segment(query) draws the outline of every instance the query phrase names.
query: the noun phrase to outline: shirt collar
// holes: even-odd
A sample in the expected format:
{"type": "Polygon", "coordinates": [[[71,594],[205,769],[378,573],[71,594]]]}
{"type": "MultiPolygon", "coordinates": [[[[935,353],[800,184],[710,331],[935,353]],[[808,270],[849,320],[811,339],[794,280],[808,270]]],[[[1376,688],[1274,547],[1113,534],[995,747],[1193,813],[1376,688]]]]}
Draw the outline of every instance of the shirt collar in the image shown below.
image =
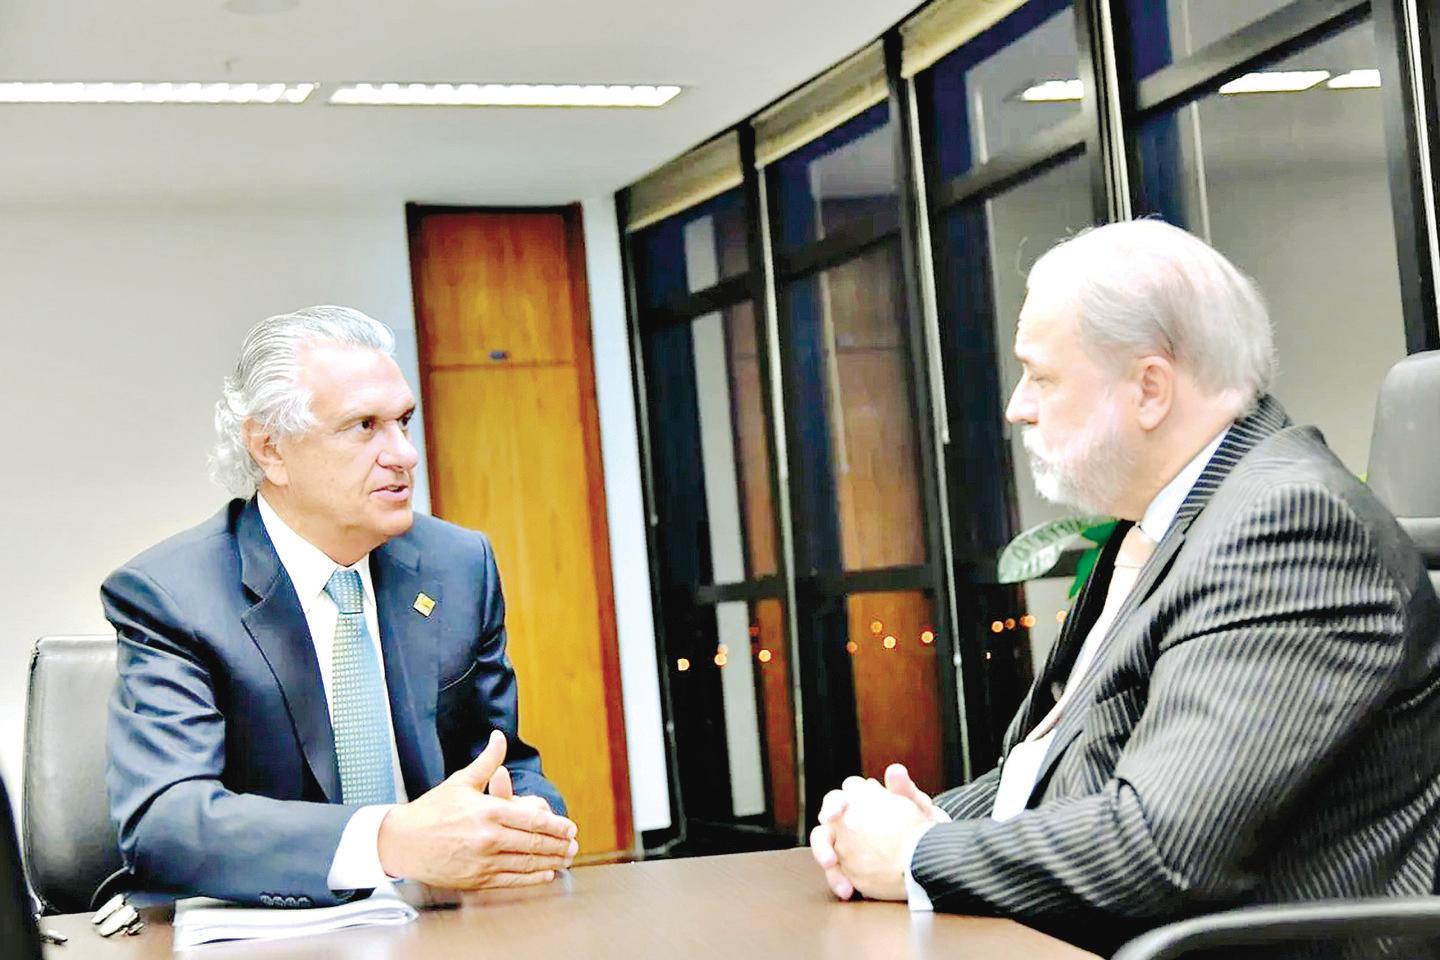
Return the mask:
{"type": "Polygon", "coordinates": [[[1164,538],[1189,493],[1229,431],[1228,426],[1223,429],[1172,478],[1151,501],[1139,523],[1142,532],[1157,545],[1164,538]]]}
{"type": "MultiPolygon", "coordinates": [[[[257,495],[257,503],[263,526],[297,593],[303,612],[308,614],[312,606],[321,596],[332,575],[340,567],[330,557],[291,528],[268,503],[263,495],[257,495]]],[[[373,606],[375,600],[367,554],[348,568],[358,572],[361,578],[364,599],[373,606]]]]}

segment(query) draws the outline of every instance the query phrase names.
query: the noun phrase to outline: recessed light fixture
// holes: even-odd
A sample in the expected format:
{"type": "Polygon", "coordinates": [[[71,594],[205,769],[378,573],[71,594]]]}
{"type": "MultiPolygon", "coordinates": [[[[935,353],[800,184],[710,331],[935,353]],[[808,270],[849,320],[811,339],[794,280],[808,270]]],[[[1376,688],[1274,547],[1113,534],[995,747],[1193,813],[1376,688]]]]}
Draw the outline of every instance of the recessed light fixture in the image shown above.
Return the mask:
{"type": "Polygon", "coordinates": [[[1083,83],[1078,79],[1050,79],[1035,83],[1023,90],[1019,95],[1019,99],[1028,102],[1054,102],[1077,101],[1083,99],[1083,83]]]}
{"type": "Polygon", "coordinates": [[[681,92],[681,87],[672,85],[614,85],[463,83],[356,83],[342,86],[331,95],[329,102],[338,105],[576,107],[612,107],[651,108],[663,106],[681,92]]]}
{"type": "Polygon", "coordinates": [[[1258,93],[1299,92],[1310,89],[1330,77],[1330,72],[1325,70],[1302,70],[1300,71],[1265,71],[1248,73],[1226,83],[1219,88],[1219,93],[1227,95],[1258,93]]]}
{"type": "Polygon", "coordinates": [[[1382,85],[1379,69],[1356,69],[1336,76],[1326,82],[1327,87],[1333,89],[1359,89],[1378,88],[1382,85]]]}
{"type": "Polygon", "coordinates": [[[164,82],[158,83],[124,82],[0,82],[0,103],[23,104],[300,104],[316,89],[317,84],[164,82]]]}

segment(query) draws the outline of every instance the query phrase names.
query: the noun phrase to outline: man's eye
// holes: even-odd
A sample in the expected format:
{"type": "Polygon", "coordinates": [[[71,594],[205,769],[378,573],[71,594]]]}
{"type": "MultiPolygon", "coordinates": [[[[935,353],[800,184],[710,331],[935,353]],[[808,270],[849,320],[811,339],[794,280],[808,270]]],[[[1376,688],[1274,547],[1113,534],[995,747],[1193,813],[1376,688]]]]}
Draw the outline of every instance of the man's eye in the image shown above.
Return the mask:
{"type": "Polygon", "coordinates": [[[375,423],[375,418],[371,417],[366,417],[358,421],[358,426],[364,431],[368,432],[374,429],[375,423]]]}
{"type": "Polygon", "coordinates": [[[413,417],[413,413],[406,413],[400,418],[399,422],[402,429],[407,429],[413,417]]]}

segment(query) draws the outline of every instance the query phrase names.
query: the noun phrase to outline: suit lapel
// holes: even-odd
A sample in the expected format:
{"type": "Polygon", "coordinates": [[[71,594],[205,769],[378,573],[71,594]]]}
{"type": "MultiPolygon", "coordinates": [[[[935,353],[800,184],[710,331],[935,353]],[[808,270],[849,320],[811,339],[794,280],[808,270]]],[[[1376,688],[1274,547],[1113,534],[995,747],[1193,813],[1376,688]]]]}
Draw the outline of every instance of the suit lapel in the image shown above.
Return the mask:
{"type": "MultiPolygon", "coordinates": [[[[1187,495],[1164,537],[1142,570],[1102,642],[1091,667],[1057,725],[1053,739],[1039,770],[1031,802],[1039,795],[1049,775],[1069,745],[1081,732],[1096,687],[1104,673],[1103,666],[1135,610],[1153,594],[1173,564],[1192,524],[1240,459],[1261,441],[1289,425],[1289,419],[1279,402],[1267,395],[1262,397],[1255,411],[1234,423],[1187,495]]],[[[1125,532],[1118,528],[1111,540],[1116,543],[1125,532]]],[[[1113,568],[1112,552],[1107,559],[1113,568]]]]}
{"type": "Polygon", "coordinates": [[[1098,557],[1091,576],[1087,578],[1063,622],[1060,632],[1021,709],[1017,714],[1017,721],[1007,730],[1002,753],[1008,753],[1040,720],[1053,707],[1055,700],[1050,688],[1053,683],[1064,683],[1077,657],[1086,635],[1101,611],[1116,553],[1129,525],[1123,524],[1117,526],[1098,557]]]}
{"type": "Polygon", "coordinates": [[[243,624],[270,667],[281,690],[295,733],[315,780],[330,802],[340,801],[339,776],[332,729],[320,671],[308,625],[292,583],[264,529],[254,498],[245,505],[237,521],[236,534],[240,553],[242,582],[256,600],[242,617],[243,624]]]}
{"type": "Polygon", "coordinates": [[[435,730],[438,687],[435,634],[445,611],[438,582],[423,575],[418,550],[404,538],[397,538],[371,552],[371,566],[390,706],[400,764],[408,795],[413,799],[443,779],[444,765],[435,730]],[[421,592],[437,603],[428,617],[414,607],[421,592]]]}

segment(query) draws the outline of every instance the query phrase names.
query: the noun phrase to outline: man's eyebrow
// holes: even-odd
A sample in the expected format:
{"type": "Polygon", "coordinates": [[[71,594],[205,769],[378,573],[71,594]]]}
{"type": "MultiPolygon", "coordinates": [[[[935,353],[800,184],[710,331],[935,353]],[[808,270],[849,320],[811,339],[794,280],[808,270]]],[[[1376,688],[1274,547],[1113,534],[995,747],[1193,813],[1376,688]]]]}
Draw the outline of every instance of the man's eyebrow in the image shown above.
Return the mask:
{"type": "Polygon", "coordinates": [[[385,413],[370,407],[353,407],[343,411],[338,418],[338,422],[343,425],[351,424],[364,419],[399,419],[408,415],[413,415],[419,404],[411,403],[397,415],[391,417],[385,413]]]}

